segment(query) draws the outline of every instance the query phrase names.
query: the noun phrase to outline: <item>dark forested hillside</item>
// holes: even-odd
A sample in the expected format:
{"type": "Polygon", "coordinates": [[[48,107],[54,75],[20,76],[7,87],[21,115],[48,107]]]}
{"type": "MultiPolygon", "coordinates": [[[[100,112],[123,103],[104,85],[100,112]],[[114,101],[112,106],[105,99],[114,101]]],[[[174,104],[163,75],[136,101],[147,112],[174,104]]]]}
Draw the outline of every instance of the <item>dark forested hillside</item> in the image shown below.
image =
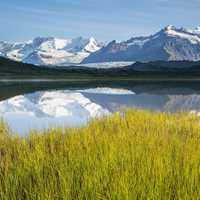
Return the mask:
{"type": "Polygon", "coordinates": [[[98,79],[109,79],[134,79],[132,80],[141,79],[172,79],[177,78],[181,79],[192,78],[200,79],[200,62],[184,61],[157,61],[145,63],[137,62],[135,64],[121,68],[114,68],[102,69],[82,67],[78,66],[58,67],[37,66],[14,61],[6,58],[0,57],[0,79],[10,79],[14,78],[19,79],[19,78],[26,79],[31,79],[29,78],[38,79],[43,79],[47,78],[56,79],[74,79],[78,80],[85,79],[98,79]]]}

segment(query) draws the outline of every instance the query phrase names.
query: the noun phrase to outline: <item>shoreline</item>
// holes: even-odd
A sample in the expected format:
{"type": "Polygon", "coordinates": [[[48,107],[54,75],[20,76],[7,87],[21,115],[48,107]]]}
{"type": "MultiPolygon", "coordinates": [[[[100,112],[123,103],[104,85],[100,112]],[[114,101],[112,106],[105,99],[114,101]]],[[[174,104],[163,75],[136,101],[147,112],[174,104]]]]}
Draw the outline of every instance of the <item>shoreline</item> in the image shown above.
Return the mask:
{"type": "Polygon", "coordinates": [[[33,78],[29,79],[25,78],[27,79],[0,79],[0,82],[98,82],[96,81],[103,82],[121,81],[139,82],[200,82],[200,78],[192,78],[178,79],[174,78],[166,79],[142,79],[121,78],[115,78],[109,79],[105,78],[89,79],[55,79],[49,78],[39,79],[35,79],[33,78]]]}

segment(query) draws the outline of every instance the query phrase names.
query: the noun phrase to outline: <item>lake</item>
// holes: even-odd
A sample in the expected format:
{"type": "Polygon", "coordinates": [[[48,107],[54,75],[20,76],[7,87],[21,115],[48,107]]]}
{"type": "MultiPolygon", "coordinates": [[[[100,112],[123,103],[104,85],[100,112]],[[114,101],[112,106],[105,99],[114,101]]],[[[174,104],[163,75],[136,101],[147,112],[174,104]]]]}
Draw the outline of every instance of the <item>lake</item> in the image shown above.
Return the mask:
{"type": "Polygon", "coordinates": [[[31,130],[42,130],[51,127],[76,127],[84,125],[93,118],[104,116],[112,113],[121,111],[125,108],[139,108],[158,111],[173,112],[177,111],[200,112],[200,82],[196,81],[177,81],[172,82],[136,81],[78,81],[71,82],[47,81],[41,81],[0,81],[0,116],[6,121],[13,132],[17,132],[21,135],[27,134],[31,130]]]}

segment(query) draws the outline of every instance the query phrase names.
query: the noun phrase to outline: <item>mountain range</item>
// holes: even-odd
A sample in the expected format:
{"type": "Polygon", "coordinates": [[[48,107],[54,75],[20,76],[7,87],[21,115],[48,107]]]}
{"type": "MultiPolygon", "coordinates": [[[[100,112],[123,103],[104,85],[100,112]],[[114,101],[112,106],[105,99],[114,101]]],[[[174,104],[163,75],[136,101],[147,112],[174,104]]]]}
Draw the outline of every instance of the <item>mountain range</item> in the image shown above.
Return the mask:
{"type": "Polygon", "coordinates": [[[159,60],[168,61],[174,60],[179,61],[186,60],[195,61],[200,60],[200,27],[193,30],[182,28],[177,28],[173,26],[168,26],[163,29],[155,34],[147,37],[135,37],[130,39],[126,41],[120,42],[113,41],[99,50],[99,51],[95,52],[88,57],[84,59],[83,63],[103,62],[120,61],[139,61],[146,62],[159,60]]]}
{"type": "Polygon", "coordinates": [[[150,36],[134,37],[126,41],[118,42],[114,40],[106,44],[98,41],[93,38],[85,39],[81,37],[73,39],[60,39],[52,37],[38,37],[30,41],[19,43],[9,43],[4,41],[0,42],[0,56],[6,57],[13,60],[36,65],[48,65],[65,66],[73,64],[104,63],[102,62],[137,62],[135,61],[145,62],[162,60],[163,61],[196,61],[200,60],[200,27],[193,29],[177,28],[173,26],[167,26],[158,32],[150,36]]]}
{"type": "Polygon", "coordinates": [[[60,39],[52,37],[38,37],[34,39],[23,43],[9,43],[4,41],[0,42],[0,55],[16,61],[21,61],[25,63],[37,65],[63,65],[76,64],[81,63],[83,59],[87,57],[92,53],[98,50],[102,47],[102,43],[97,42],[93,37],[87,39],[80,37],[73,39],[60,39]]]}

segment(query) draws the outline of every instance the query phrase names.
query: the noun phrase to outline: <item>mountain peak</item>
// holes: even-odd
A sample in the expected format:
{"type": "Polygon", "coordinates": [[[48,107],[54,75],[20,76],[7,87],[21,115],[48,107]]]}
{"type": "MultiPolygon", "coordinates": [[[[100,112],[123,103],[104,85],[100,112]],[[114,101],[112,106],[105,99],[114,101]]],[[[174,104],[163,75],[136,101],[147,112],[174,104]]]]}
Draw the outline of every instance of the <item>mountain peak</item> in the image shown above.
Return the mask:
{"type": "Polygon", "coordinates": [[[198,26],[194,29],[200,31],[200,26],[198,26]]]}
{"type": "Polygon", "coordinates": [[[178,28],[172,25],[169,25],[167,26],[163,29],[160,31],[166,33],[166,34],[171,35],[179,33],[182,33],[191,35],[194,34],[192,35],[198,34],[199,36],[200,32],[200,26],[199,26],[194,29],[189,29],[182,27],[178,28]]]}
{"type": "Polygon", "coordinates": [[[198,34],[199,36],[200,32],[200,26],[197,26],[193,31],[193,33],[198,34]]]}
{"type": "Polygon", "coordinates": [[[89,40],[91,42],[97,42],[95,38],[94,37],[90,37],[89,40]]]}
{"type": "Polygon", "coordinates": [[[90,37],[88,43],[85,47],[84,49],[88,52],[92,53],[98,51],[102,46],[101,44],[100,46],[100,42],[99,44],[96,39],[94,37],[90,37]]]}
{"type": "Polygon", "coordinates": [[[164,29],[164,31],[175,30],[176,30],[176,27],[172,25],[167,25],[164,29]]]}

